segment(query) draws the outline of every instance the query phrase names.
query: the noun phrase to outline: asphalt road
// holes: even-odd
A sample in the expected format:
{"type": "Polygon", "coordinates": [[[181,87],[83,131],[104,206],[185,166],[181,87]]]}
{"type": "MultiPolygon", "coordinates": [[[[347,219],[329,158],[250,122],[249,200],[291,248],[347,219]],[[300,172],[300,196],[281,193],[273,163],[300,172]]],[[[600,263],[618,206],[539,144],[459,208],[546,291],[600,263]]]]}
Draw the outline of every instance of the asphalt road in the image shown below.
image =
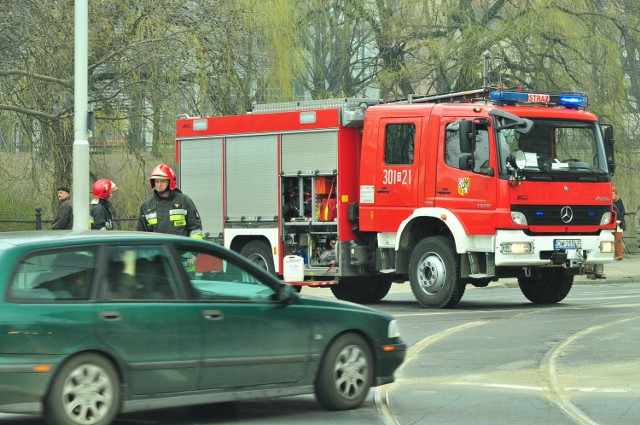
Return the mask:
{"type": "Polygon", "coordinates": [[[381,389],[381,399],[385,400],[386,424],[511,424],[636,424],[640,422],[640,295],[638,284],[601,284],[597,285],[576,285],[565,301],[558,305],[539,307],[528,303],[517,288],[483,289],[469,290],[456,310],[433,312],[415,312],[406,293],[391,294],[384,309],[396,315],[406,340],[411,344],[410,355],[397,375],[398,381],[381,389]]]}
{"type": "MultiPolygon", "coordinates": [[[[475,425],[556,424],[623,425],[640,424],[640,283],[576,285],[563,303],[550,306],[536,306],[528,302],[517,288],[500,288],[468,289],[457,308],[450,310],[423,310],[418,307],[407,287],[399,285],[376,307],[394,314],[398,319],[404,339],[411,345],[407,360],[397,374],[397,381],[373,391],[361,409],[345,412],[327,412],[318,405],[312,396],[306,396],[202,406],[140,413],[120,417],[116,425],[149,424],[191,425],[236,424],[370,424],[399,425],[420,424],[475,425]]],[[[0,425],[43,425],[41,420],[0,414],[0,425]]],[[[302,293],[332,297],[325,289],[305,289],[302,293]]]]}

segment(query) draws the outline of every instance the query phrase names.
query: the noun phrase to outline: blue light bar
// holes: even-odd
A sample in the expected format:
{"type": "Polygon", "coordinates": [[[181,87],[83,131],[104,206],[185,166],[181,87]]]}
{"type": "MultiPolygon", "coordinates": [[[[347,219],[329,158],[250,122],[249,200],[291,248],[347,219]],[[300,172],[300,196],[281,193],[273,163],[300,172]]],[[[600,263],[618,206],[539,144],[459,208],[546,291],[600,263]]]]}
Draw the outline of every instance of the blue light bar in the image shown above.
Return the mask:
{"type": "Polygon", "coordinates": [[[572,94],[568,95],[559,95],[559,102],[561,105],[577,107],[580,106],[588,106],[588,98],[586,95],[578,94],[572,94]]]}
{"type": "Polygon", "coordinates": [[[588,104],[588,96],[581,93],[565,93],[557,94],[501,91],[494,91],[490,93],[490,99],[497,102],[518,103],[544,104],[555,105],[560,105],[568,107],[586,107],[588,104]]]}
{"type": "Polygon", "coordinates": [[[495,91],[490,93],[490,97],[492,101],[513,102],[527,102],[528,98],[528,93],[517,92],[495,91]]]}

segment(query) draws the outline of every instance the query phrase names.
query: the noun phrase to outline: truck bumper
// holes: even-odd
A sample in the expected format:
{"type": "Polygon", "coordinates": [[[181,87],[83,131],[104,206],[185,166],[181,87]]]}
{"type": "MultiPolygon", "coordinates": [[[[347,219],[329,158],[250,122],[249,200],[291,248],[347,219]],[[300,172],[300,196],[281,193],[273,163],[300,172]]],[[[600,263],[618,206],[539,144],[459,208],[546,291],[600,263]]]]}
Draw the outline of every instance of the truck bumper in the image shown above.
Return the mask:
{"type": "Polygon", "coordinates": [[[613,247],[615,238],[610,230],[603,230],[597,235],[565,235],[561,234],[545,236],[530,236],[519,230],[500,230],[496,233],[495,244],[495,263],[496,267],[505,266],[526,266],[565,265],[569,267],[579,267],[584,265],[603,264],[614,261],[613,247]],[[527,246],[530,248],[521,253],[509,252],[508,248],[514,244],[527,246]],[[576,244],[580,248],[572,248],[560,249],[554,246],[559,243],[566,245],[576,244]],[[566,253],[566,259],[563,264],[558,262],[558,258],[562,259],[566,253]],[[602,251],[603,246],[607,251],[602,251]]]}

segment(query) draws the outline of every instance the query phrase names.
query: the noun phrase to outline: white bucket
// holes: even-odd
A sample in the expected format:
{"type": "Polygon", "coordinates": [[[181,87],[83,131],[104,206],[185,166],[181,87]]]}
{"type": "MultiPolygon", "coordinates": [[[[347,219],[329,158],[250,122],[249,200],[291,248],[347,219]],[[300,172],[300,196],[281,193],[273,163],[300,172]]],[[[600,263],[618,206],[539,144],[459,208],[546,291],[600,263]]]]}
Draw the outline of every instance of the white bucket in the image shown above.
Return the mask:
{"type": "Polygon", "coordinates": [[[283,280],[286,282],[299,282],[304,281],[304,260],[301,256],[295,255],[286,255],[283,260],[283,280]]]}

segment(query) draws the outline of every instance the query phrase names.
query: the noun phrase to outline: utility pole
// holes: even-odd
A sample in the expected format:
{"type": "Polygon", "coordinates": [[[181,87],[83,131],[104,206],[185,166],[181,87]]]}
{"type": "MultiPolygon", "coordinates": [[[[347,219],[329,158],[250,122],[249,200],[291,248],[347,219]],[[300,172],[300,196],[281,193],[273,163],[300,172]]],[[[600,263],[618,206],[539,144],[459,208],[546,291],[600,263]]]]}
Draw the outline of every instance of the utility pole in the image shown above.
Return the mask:
{"type": "Polygon", "coordinates": [[[73,212],[74,216],[73,225],[73,230],[87,230],[89,226],[89,204],[88,200],[89,190],[89,149],[87,125],[88,111],[88,0],[74,0],[75,13],[74,32],[74,133],[73,156],[73,212]]]}
{"type": "Polygon", "coordinates": [[[488,82],[489,75],[488,77],[489,69],[489,61],[491,57],[491,53],[488,51],[484,53],[483,58],[484,59],[483,64],[484,65],[483,70],[483,87],[488,87],[489,81],[488,82]]]}

